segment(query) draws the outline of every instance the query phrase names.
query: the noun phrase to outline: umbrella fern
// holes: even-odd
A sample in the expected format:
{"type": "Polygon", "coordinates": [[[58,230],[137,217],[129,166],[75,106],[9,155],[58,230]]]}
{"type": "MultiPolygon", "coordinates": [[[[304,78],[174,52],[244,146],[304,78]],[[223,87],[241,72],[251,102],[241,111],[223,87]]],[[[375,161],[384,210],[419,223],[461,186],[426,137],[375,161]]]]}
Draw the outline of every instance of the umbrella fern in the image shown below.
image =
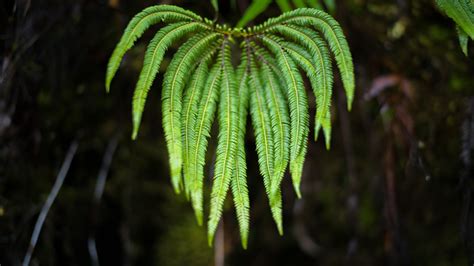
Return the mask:
{"type": "Polygon", "coordinates": [[[181,8],[169,5],[158,5],[144,9],[132,19],[112,54],[108,64],[105,83],[107,91],[124,55],[147,29],[154,24],[165,24],[152,39],[145,53],[144,64],[136,85],[132,105],[133,129],[132,138],[136,139],[148,93],[157,74],[166,51],[173,43],[182,42],[164,74],[161,97],[162,103],[163,126],[169,157],[172,186],[177,193],[183,192],[192,203],[198,223],[203,223],[203,193],[205,156],[213,122],[217,120],[219,132],[208,222],[208,238],[211,245],[220,219],[227,194],[231,190],[239,224],[243,248],[247,247],[250,202],[248,197],[245,139],[248,114],[253,127],[260,173],[267,193],[271,212],[279,232],[283,233],[281,182],[288,167],[297,195],[301,198],[300,183],[308,142],[309,125],[308,102],[302,74],[307,75],[316,98],[315,139],[322,128],[329,149],[331,130],[330,108],[333,78],[330,53],[332,53],[339,69],[347,97],[347,107],[351,107],[355,88],[352,57],[341,27],[334,18],[322,11],[310,8],[302,8],[287,12],[260,25],[245,29],[223,26],[181,8]],[[236,69],[232,63],[232,45],[240,41],[240,64],[236,69]]]}

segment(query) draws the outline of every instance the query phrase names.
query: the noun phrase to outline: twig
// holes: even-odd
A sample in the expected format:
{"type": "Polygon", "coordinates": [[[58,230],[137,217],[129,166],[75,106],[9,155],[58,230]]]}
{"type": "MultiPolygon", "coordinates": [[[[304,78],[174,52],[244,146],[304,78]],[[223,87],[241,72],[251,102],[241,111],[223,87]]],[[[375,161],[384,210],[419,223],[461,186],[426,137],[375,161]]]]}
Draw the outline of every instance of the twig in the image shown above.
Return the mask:
{"type": "Polygon", "coordinates": [[[112,160],[114,154],[117,146],[118,140],[118,135],[110,140],[106,149],[98,175],[93,197],[93,206],[91,212],[91,223],[92,229],[89,235],[88,240],[88,249],[92,266],[99,266],[98,254],[96,246],[95,235],[97,223],[98,210],[105,186],[106,181],[112,160]]]}
{"type": "Polygon", "coordinates": [[[51,207],[61,188],[65,178],[69,170],[72,161],[75,155],[77,148],[78,144],[75,139],[70,146],[66,156],[50,193],[39,215],[33,231],[29,246],[23,261],[22,266],[28,266],[30,262],[33,253],[36,245],[43,225],[47,215],[51,207]]]}
{"type": "Polygon", "coordinates": [[[101,167],[99,172],[95,189],[94,194],[94,201],[96,202],[100,202],[101,198],[102,197],[105,185],[107,176],[109,171],[113,156],[115,152],[118,142],[118,135],[109,141],[109,142],[104,155],[101,167]]]}

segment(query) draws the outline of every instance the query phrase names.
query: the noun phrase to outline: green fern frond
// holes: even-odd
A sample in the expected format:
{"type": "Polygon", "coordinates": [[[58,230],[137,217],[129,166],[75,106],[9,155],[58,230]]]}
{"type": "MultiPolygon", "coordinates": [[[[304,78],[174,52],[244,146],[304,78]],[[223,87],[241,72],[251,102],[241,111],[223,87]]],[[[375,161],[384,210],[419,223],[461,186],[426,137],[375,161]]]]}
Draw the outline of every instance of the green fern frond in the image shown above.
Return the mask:
{"type": "Polygon", "coordinates": [[[288,51],[295,61],[306,73],[311,83],[313,91],[316,97],[316,108],[314,139],[317,140],[320,128],[322,127],[324,132],[327,150],[330,148],[331,132],[331,112],[330,108],[332,92],[333,77],[332,66],[328,49],[321,37],[314,31],[303,28],[288,26],[277,26],[276,28],[283,36],[298,43],[303,47],[299,47],[291,43],[284,44],[284,48],[288,51]],[[304,46],[307,50],[303,49],[304,46]]]}
{"type": "Polygon", "coordinates": [[[250,203],[247,184],[247,171],[245,147],[245,137],[248,111],[249,95],[248,81],[249,79],[249,63],[247,54],[243,52],[242,61],[236,72],[236,77],[238,92],[239,103],[238,112],[238,119],[239,123],[237,143],[237,151],[235,161],[235,167],[233,176],[231,183],[233,198],[240,230],[241,239],[243,248],[246,250],[248,241],[249,225],[250,215],[249,213],[250,203]]]}
{"type": "MultiPolygon", "coordinates": [[[[289,138],[290,128],[289,116],[285,96],[284,96],[279,83],[268,65],[262,64],[262,73],[263,79],[266,84],[266,92],[267,104],[269,109],[271,122],[272,131],[274,138],[274,172],[270,184],[269,199],[271,207],[276,206],[278,214],[274,214],[277,226],[281,224],[280,218],[281,214],[282,198],[280,186],[282,180],[288,165],[290,140],[289,138]]],[[[283,228],[278,227],[280,234],[283,234],[283,228]]]]}
{"type": "Polygon", "coordinates": [[[182,146],[181,129],[182,91],[185,86],[188,77],[188,73],[206,50],[216,42],[220,34],[214,33],[208,34],[204,33],[195,36],[186,42],[177,52],[170,63],[164,77],[162,95],[162,104],[163,126],[169,154],[170,154],[170,164],[172,184],[176,192],[179,193],[182,185],[182,146]]]}
{"type": "Polygon", "coordinates": [[[271,191],[272,185],[272,179],[274,176],[275,151],[274,146],[274,136],[272,132],[272,125],[271,118],[267,103],[265,99],[265,90],[260,75],[260,71],[257,66],[256,59],[252,55],[250,66],[251,73],[250,82],[251,97],[250,110],[256,143],[256,147],[260,172],[263,178],[265,190],[268,196],[272,215],[280,234],[283,234],[282,219],[282,207],[281,194],[277,194],[277,198],[273,200],[271,191]]]}
{"type": "Polygon", "coordinates": [[[139,77],[135,90],[133,98],[133,128],[132,139],[136,138],[138,132],[145,103],[148,92],[159,69],[161,62],[166,51],[169,46],[183,36],[191,32],[198,32],[206,28],[201,25],[203,24],[191,22],[192,23],[183,22],[172,24],[160,30],[150,42],[145,53],[144,64],[139,77]]]}
{"type": "Polygon", "coordinates": [[[288,101],[290,112],[291,134],[290,169],[291,175],[292,173],[293,184],[298,197],[301,197],[300,186],[304,156],[306,152],[307,141],[307,137],[309,130],[308,103],[303,81],[294,61],[287,53],[282,45],[274,37],[263,37],[261,40],[276,56],[278,64],[282,71],[283,76],[286,83],[288,101]]]}
{"type": "MultiPolygon", "coordinates": [[[[201,61],[192,76],[191,81],[187,87],[183,101],[183,110],[182,117],[183,125],[182,129],[183,147],[183,162],[184,184],[186,195],[189,199],[194,182],[195,181],[190,179],[194,176],[191,173],[193,170],[190,159],[194,151],[191,146],[195,139],[195,129],[197,116],[197,112],[199,108],[199,102],[205,85],[206,79],[209,73],[208,65],[211,60],[214,53],[215,53],[218,46],[211,48],[205,57],[201,59],[201,61]]],[[[199,225],[202,221],[201,218],[199,225]]]]}
{"type": "Polygon", "coordinates": [[[274,139],[274,172],[271,178],[271,186],[269,195],[270,206],[277,205],[281,206],[281,196],[280,185],[288,165],[290,146],[290,120],[288,110],[288,105],[286,101],[286,98],[282,90],[280,82],[277,77],[280,73],[275,73],[272,69],[273,64],[268,61],[272,58],[268,56],[262,51],[259,52],[264,55],[260,57],[261,65],[261,80],[266,84],[265,89],[265,95],[268,108],[270,115],[271,126],[274,139]]]}
{"type": "Polygon", "coordinates": [[[343,32],[338,22],[328,14],[320,10],[308,8],[302,8],[289,12],[285,13],[278,17],[273,19],[270,19],[260,26],[253,27],[255,31],[265,33],[277,31],[276,26],[286,24],[290,24],[314,28],[324,36],[330,49],[334,55],[338,67],[341,74],[344,87],[347,99],[347,106],[350,111],[352,105],[355,87],[354,76],[354,72],[351,53],[343,32]]]}
{"type": "MultiPolygon", "coordinates": [[[[214,63],[205,84],[199,104],[199,108],[196,114],[196,118],[194,136],[190,138],[190,146],[189,151],[192,153],[189,162],[190,166],[189,179],[191,183],[191,194],[192,204],[197,218],[198,224],[202,225],[203,207],[203,182],[204,176],[205,154],[207,149],[208,139],[210,136],[210,132],[213,121],[221,83],[221,74],[222,68],[220,63],[214,63]]],[[[221,55],[219,55],[217,62],[221,60],[221,55]]]]}
{"type": "MultiPolygon", "coordinates": [[[[272,88],[268,87],[268,76],[264,73],[263,68],[269,71],[278,72],[277,76],[281,76],[280,72],[273,57],[253,41],[248,43],[248,46],[253,55],[254,61],[259,63],[257,69],[257,64],[255,63],[254,73],[256,82],[252,86],[264,87],[264,91],[260,93],[265,99],[264,105],[269,113],[269,121],[271,132],[268,134],[273,138],[274,154],[269,156],[273,161],[273,172],[269,178],[263,174],[265,189],[268,197],[273,219],[280,234],[283,234],[282,219],[282,197],[280,188],[280,184],[288,163],[289,145],[285,140],[289,142],[287,128],[289,125],[288,118],[287,106],[281,103],[285,101],[284,96],[279,98],[280,94],[278,91],[273,91],[270,90],[280,88],[281,79],[276,80],[276,78],[272,79],[272,88]],[[282,132],[277,130],[282,128],[282,132]],[[271,97],[274,93],[274,98],[271,97]]],[[[273,73],[269,73],[271,76],[273,73]]]]}
{"type": "MultiPolygon", "coordinates": [[[[242,246],[247,247],[250,221],[245,142],[247,119],[249,112],[255,138],[259,169],[269,201],[271,213],[280,235],[283,231],[281,183],[289,164],[295,192],[301,198],[300,184],[307,147],[307,140],[309,129],[308,101],[300,68],[307,75],[316,98],[315,138],[322,127],[329,148],[331,127],[330,110],[333,77],[330,54],[334,54],[340,72],[350,108],[354,92],[354,79],[352,58],[342,30],[337,22],[329,15],[321,11],[306,8],[288,12],[261,25],[246,29],[223,26],[178,7],[162,5],[148,8],[136,15],[128,25],[109,61],[105,82],[107,91],[125,53],[150,26],[162,22],[169,24],[158,31],[147,47],[143,66],[135,90],[133,100],[133,139],[137,135],[146,99],[167,49],[182,38],[187,37],[174,55],[165,73],[162,88],[162,121],[169,157],[172,186],[177,193],[184,189],[186,197],[190,198],[198,224],[203,223],[203,212],[204,168],[209,137],[217,108],[218,138],[208,221],[208,240],[211,245],[222,213],[225,200],[229,189],[231,190],[240,230],[242,246]],[[233,44],[237,38],[243,39],[239,67],[235,71],[231,61],[233,44]]],[[[292,1],[300,6],[315,4],[311,1],[292,1]]],[[[288,1],[278,1],[280,6],[289,5],[288,1]]]]}
{"type": "Polygon", "coordinates": [[[148,7],[136,15],[130,22],[124,32],[119,42],[114,50],[107,66],[106,81],[105,83],[107,92],[110,90],[110,84],[119,66],[124,54],[131,48],[136,40],[151,26],[160,22],[170,23],[181,22],[202,21],[202,18],[194,13],[176,6],[166,5],[158,5],[156,6],[148,7]]]}
{"type": "Polygon", "coordinates": [[[211,244],[221,216],[224,202],[230,185],[232,174],[235,164],[235,155],[237,150],[238,126],[239,128],[238,113],[238,107],[239,105],[237,95],[238,95],[235,80],[235,75],[231,60],[230,47],[226,40],[223,44],[222,52],[223,54],[221,62],[216,62],[221,64],[222,72],[222,83],[220,91],[220,99],[218,116],[219,126],[219,134],[216,155],[215,175],[212,188],[210,207],[210,215],[208,225],[208,242],[211,244]]]}

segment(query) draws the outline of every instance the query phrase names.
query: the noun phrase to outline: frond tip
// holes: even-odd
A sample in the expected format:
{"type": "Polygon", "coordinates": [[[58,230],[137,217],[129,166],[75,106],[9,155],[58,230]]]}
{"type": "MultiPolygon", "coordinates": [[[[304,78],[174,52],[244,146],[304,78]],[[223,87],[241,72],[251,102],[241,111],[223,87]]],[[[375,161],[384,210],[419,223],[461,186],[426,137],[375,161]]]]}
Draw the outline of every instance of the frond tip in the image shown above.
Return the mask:
{"type": "MultiPolygon", "coordinates": [[[[172,186],[177,194],[183,191],[192,204],[198,225],[203,223],[204,189],[206,154],[215,118],[217,118],[217,144],[208,221],[208,241],[211,245],[224,208],[224,203],[230,189],[236,212],[243,249],[247,249],[250,219],[250,203],[248,187],[245,143],[248,115],[253,128],[259,167],[273,219],[279,233],[283,235],[283,202],[281,183],[289,167],[296,196],[301,197],[301,179],[308,145],[309,123],[309,105],[302,74],[307,76],[316,99],[315,141],[321,128],[328,148],[330,144],[331,130],[331,105],[333,77],[331,58],[332,53],[339,69],[347,98],[347,107],[351,107],[355,88],[352,57],[342,29],[334,18],[322,11],[309,8],[302,8],[287,12],[260,25],[245,29],[218,25],[208,19],[204,19],[192,12],[171,5],[160,5],[147,8],[136,15],[127,26],[108,63],[105,84],[107,91],[124,55],[150,26],[161,23],[168,24],[158,30],[146,49],[143,65],[135,89],[132,104],[133,129],[132,138],[137,138],[146,99],[168,48],[179,41],[185,39],[172,58],[164,74],[161,97],[162,103],[162,123],[168,151],[172,186]],[[235,69],[232,63],[232,46],[236,38],[242,38],[240,65],[235,69]]],[[[237,26],[243,26],[266,5],[256,6],[237,26]]],[[[459,30],[462,34],[461,45],[466,48],[468,31],[461,26],[459,30]]],[[[303,1],[293,1],[303,6],[303,1]]],[[[276,1],[282,6],[285,1],[276,1]]]]}

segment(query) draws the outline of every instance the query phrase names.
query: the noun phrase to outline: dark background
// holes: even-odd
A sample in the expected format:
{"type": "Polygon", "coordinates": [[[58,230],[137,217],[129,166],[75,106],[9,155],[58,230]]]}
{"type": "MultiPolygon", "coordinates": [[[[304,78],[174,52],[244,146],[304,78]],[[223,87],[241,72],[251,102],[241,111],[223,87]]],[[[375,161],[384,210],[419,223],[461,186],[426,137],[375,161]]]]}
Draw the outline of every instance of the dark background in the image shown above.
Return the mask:
{"type": "MultiPolygon", "coordinates": [[[[146,44],[159,26],[150,29],[125,58],[107,96],[104,87],[106,63],[124,28],[133,15],[148,6],[161,3],[175,4],[210,18],[215,17],[209,1],[41,0],[0,1],[0,265],[17,265],[22,261],[38,214],[49,193],[70,144],[77,140],[79,147],[64,184],[48,215],[33,256],[31,265],[91,265],[87,247],[88,236],[95,235],[100,265],[224,265],[261,265],[471,265],[474,253],[474,213],[471,196],[473,177],[472,155],[474,144],[474,56],[464,57],[459,46],[453,21],[441,14],[432,0],[357,0],[337,1],[336,17],[345,31],[354,59],[357,87],[353,111],[345,111],[344,97],[337,74],[333,105],[333,138],[331,150],[326,151],[322,141],[310,142],[302,184],[303,199],[296,200],[288,175],[283,182],[284,218],[285,236],[280,237],[272,221],[261,178],[258,174],[253,135],[247,135],[248,175],[251,200],[251,226],[248,251],[242,250],[234,210],[228,197],[223,225],[218,232],[218,248],[208,248],[205,228],[196,224],[190,204],[172,192],[161,120],[160,94],[161,74],[157,78],[148,98],[138,139],[131,142],[131,98],[141,65],[146,44]],[[102,200],[98,205],[93,202],[94,187],[107,145],[118,140],[102,200]]],[[[221,0],[219,21],[235,25],[250,1],[238,1],[233,5],[221,0]]],[[[257,23],[281,12],[274,4],[258,18],[257,23]]],[[[214,139],[208,154],[211,158],[215,148],[214,139]]],[[[314,115],[314,102],[311,98],[311,114],[314,115]]]]}

